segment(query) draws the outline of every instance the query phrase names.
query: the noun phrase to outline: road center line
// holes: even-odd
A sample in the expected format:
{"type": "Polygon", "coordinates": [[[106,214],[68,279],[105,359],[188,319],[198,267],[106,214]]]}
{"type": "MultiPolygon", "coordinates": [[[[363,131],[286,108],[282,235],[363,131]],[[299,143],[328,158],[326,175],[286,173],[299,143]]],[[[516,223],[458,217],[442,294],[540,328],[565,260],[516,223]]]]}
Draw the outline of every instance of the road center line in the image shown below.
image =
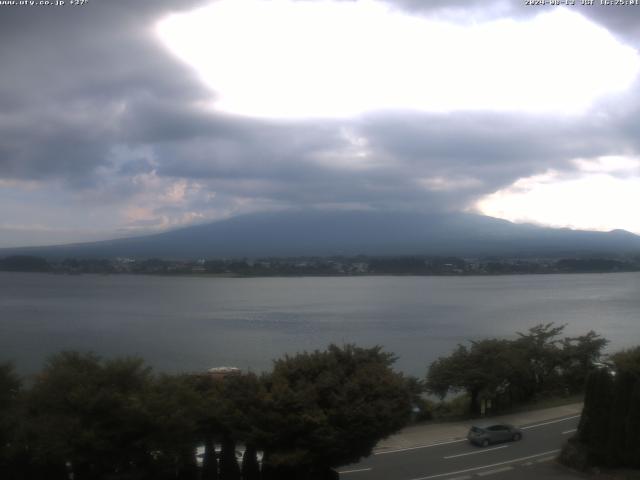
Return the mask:
{"type": "Polygon", "coordinates": [[[563,430],[562,435],[564,435],[572,433],[577,431],[577,429],[569,429],[571,430],[564,431],[563,430]]]}
{"type": "Polygon", "coordinates": [[[467,469],[428,476],[415,478],[410,480],[428,480],[433,478],[437,478],[451,475],[455,475],[472,471],[504,465],[534,458],[559,452],[561,450],[558,449],[544,452],[524,457],[521,457],[514,459],[506,461],[467,469]]]}
{"type": "Polygon", "coordinates": [[[567,417],[542,423],[523,427],[520,427],[521,430],[536,428],[538,427],[556,423],[573,419],[578,418],[582,415],[575,415],[573,416],[567,417]]]}
{"type": "Polygon", "coordinates": [[[355,473],[360,472],[368,471],[373,470],[370,468],[365,468],[361,469],[357,469],[351,470],[341,471],[337,472],[342,475],[343,474],[355,473]]]}
{"type": "Polygon", "coordinates": [[[515,468],[512,466],[506,466],[501,468],[480,472],[478,472],[477,476],[483,476],[490,475],[503,472],[506,471],[512,470],[515,468]]]}
{"type": "Polygon", "coordinates": [[[501,446],[495,447],[487,449],[478,450],[476,451],[459,454],[448,456],[443,457],[444,459],[448,459],[460,457],[475,454],[483,453],[499,449],[507,448],[510,446],[508,445],[503,445],[501,446]]]}
{"type": "Polygon", "coordinates": [[[541,458],[535,460],[535,463],[541,463],[550,461],[554,460],[555,456],[550,456],[541,458]]]}
{"type": "Polygon", "coordinates": [[[373,455],[378,455],[394,453],[407,451],[426,448],[456,443],[464,442],[468,441],[465,439],[461,439],[459,440],[455,440],[449,441],[430,444],[404,448],[377,452],[373,455]]]}

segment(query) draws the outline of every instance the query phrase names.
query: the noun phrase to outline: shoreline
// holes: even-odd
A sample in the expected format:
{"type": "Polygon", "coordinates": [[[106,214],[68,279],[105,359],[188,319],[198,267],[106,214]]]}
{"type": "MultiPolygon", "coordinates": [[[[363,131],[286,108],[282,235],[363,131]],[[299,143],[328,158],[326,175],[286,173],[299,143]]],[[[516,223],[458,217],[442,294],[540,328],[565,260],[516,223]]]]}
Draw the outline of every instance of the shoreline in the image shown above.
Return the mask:
{"type": "Polygon", "coordinates": [[[54,271],[22,271],[0,270],[0,273],[43,274],[69,276],[91,275],[98,276],[119,276],[123,275],[138,276],[200,278],[351,278],[374,277],[475,277],[535,276],[548,275],[572,275],[613,274],[640,273],[640,269],[635,270],[613,271],[556,271],[534,272],[511,272],[489,273],[372,273],[350,274],[343,273],[329,274],[272,274],[268,275],[227,273],[178,273],[128,272],[76,272],[54,271]]]}

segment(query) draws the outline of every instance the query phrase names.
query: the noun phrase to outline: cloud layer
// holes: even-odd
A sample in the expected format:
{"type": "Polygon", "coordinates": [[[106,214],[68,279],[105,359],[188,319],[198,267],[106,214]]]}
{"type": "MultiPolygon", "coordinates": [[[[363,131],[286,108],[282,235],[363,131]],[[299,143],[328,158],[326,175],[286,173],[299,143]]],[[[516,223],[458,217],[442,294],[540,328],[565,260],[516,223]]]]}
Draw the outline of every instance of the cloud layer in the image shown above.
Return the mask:
{"type": "MultiPolygon", "coordinates": [[[[202,6],[202,1],[129,1],[112,0],[79,7],[0,7],[0,246],[65,242],[138,234],[255,211],[305,207],[316,208],[439,211],[472,209],[477,200],[525,178],[553,171],[563,175],[592,175],[576,159],[592,162],[602,157],[639,158],[638,80],[627,90],[596,101],[587,111],[570,115],[551,112],[492,111],[487,108],[438,112],[401,108],[368,111],[355,116],[277,119],[233,114],[214,108],[219,95],[188,65],[178,59],[160,41],[155,30],[158,21],[175,11],[186,12],[202,6]]],[[[429,21],[444,20],[462,25],[510,18],[525,22],[538,13],[518,2],[427,2],[404,1],[386,5],[429,21]]],[[[612,34],[617,41],[636,49],[640,46],[639,25],[619,8],[577,7],[572,11],[612,34]]],[[[570,93],[575,86],[557,78],[558,88],[570,93]]],[[[566,48],[581,52],[568,38],[566,48]]]]}

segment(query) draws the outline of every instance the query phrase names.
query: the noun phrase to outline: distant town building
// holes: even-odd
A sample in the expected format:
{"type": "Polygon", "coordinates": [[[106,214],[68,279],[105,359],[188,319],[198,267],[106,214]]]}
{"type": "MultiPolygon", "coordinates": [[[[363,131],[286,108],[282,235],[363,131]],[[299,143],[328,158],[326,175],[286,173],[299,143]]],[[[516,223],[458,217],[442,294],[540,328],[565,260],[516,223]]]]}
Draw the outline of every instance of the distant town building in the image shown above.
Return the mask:
{"type": "Polygon", "coordinates": [[[210,378],[218,380],[219,379],[223,379],[229,376],[238,376],[242,374],[241,368],[233,367],[221,366],[223,367],[215,367],[207,370],[207,374],[210,378]]]}

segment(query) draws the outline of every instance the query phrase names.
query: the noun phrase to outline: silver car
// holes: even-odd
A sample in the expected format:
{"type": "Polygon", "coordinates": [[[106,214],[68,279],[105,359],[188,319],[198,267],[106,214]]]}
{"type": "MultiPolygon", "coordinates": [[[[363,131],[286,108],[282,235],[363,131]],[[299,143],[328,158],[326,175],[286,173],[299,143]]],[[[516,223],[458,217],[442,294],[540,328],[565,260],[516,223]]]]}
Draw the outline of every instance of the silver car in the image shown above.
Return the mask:
{"type": "Polygon", "coordinates": [[[467,436],[469,442],[484,447],[488,446],[489,444],[510,441],[519,441],[522,437],[522,431],[514,426],[507,424],[487,424],[481,425],[472,426],[467,436]]]}

